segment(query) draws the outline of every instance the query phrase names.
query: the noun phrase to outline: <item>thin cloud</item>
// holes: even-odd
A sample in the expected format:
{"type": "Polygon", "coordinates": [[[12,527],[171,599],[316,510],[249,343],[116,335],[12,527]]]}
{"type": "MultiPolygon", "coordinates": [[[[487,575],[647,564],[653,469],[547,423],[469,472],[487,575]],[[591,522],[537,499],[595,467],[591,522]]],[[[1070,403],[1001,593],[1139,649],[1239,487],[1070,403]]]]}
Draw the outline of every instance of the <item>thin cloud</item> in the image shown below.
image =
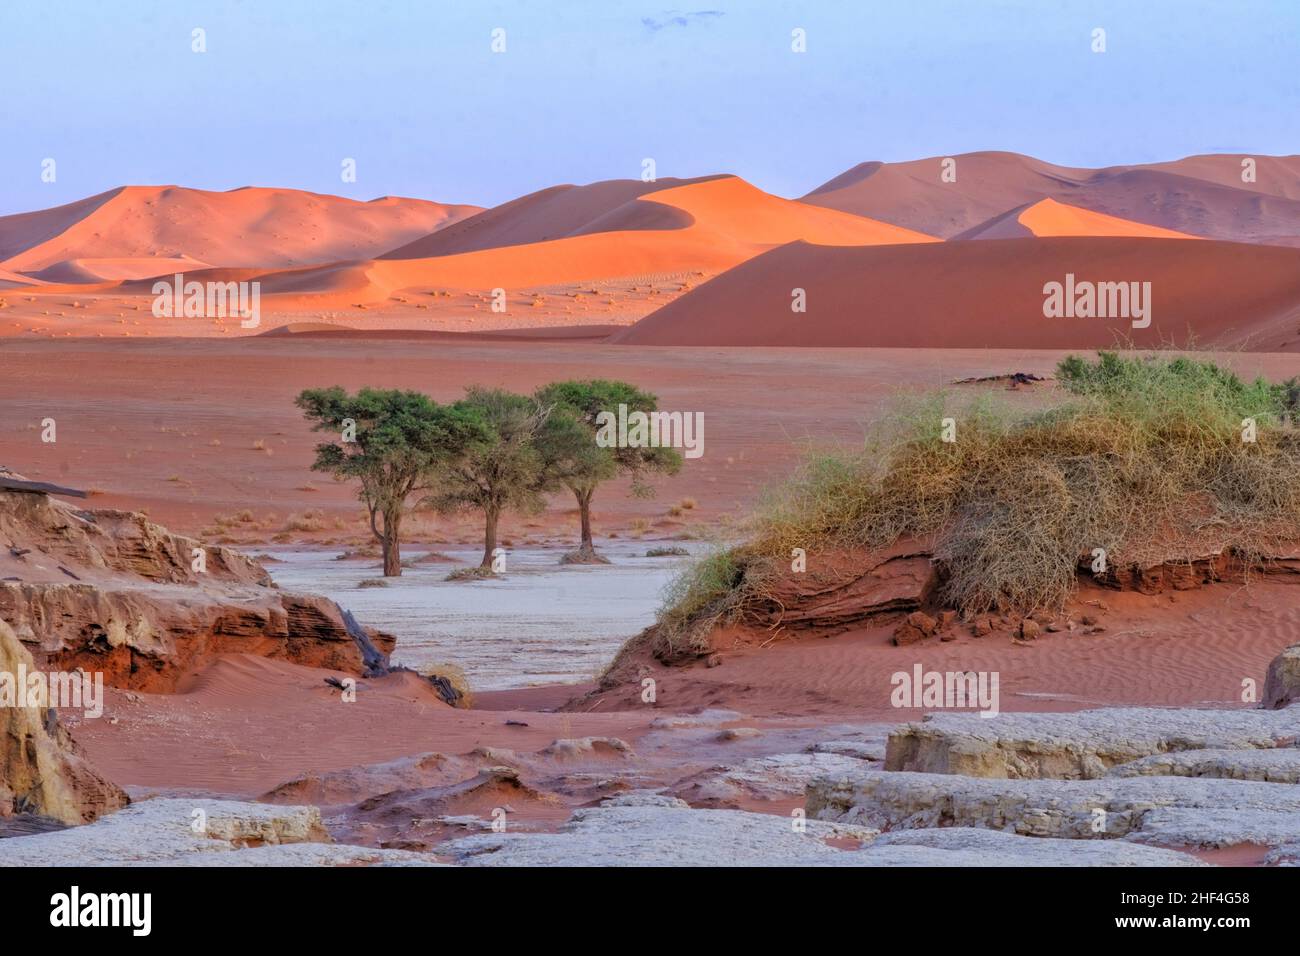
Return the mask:
{"type": "Polygon", "coordinates": [[[656,33],[668,27],[685,28],[694,23],[708,22],[724,15],[724,11],[714,10],[706,10],[686,12],[671,10],[662,12],[658,17],[643,17],[641,22],[649,32],[656,33]]]}

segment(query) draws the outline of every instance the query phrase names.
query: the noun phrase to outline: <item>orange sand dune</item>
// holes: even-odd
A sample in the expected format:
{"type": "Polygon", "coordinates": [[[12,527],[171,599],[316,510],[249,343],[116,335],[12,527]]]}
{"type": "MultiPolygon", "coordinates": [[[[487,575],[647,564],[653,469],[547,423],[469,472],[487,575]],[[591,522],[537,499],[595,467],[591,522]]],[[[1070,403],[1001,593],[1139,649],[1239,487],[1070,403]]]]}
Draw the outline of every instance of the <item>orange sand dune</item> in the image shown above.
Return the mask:
{"type": "MultiPolygon", "coordinates": [[[[294,190],[247,187],[221,193],[172,186],[126,186],[58,208],[0,218],[0,267],[13,272],[37,272],[68,261],[187,258],[217,265],[279,267],[367,257],[476,213],[479,207],[441,204],[422,200],[387,197],[367,202],[294,190]]],[[[133,267],[130,274],[139,277],[144,267],[133,267]]]]}
{"type": "Polygon", "coordinates": [[[117,196],[123,190],[117,189],[60,206],[24,213],[0,217],[0,266],[22,252],[52,240],[93,214],[101,207],[117,196]]]}
{"type": "Polygon", "coordinates": [[[23,287],[44,285],[45,283],[41,280],[22,274],[3,269],[0,269],[0,289],[10,289],[23,287]]]}
{"type": "Polygon", "coordinates": [[[1094,236],[1196,239],[1200,237],[1099,213],[1044,198],[1036,203],[1016,208],[972,230],[960,234],[954,239],[994,239],[1061,236],[1094,236]]]}
{"type": "Polygon", "coordinates": [[[900,163],[862,163],[803,196],[804,202],[867,216],[950,239],[1009,211],[1046,198],[1112,216],[1212,239],[1300,246],[1300,157],[1256,157],[1256,182],[1242,183],[1241,155],[1196,156],[1167,163],[1089,169],[1058,166],[1020,154],[990,151],[954,155],[956,182],[942,181],[944,156],[900,163]]]}
{"type": "MultiPolygon", "coordinates": [[[[373,284],[371,299],[385,298],[393,291],[420,286],[465,289],[518,289],[525,286],[692,271],[719,272],[780,244],[800,239],[827,245],[871,245],[883,243],[934,243],[935,238],[857,216],[821,209],[771,196],[738,178],[732,176],[693,181],[632,198],[579,225],[562,238],[511,245],[508,237],[524,235],[494,222],[490,225],[501,246],[423,258],[407,258],[402,249],[375,261],[299,274],[292,282],[293,290],[331,292],[343,287],[355,293],[363,281],[373,284]]],[[[588,215],[599,206],[588,192],[575,197],[588,215]]],[[[406,248],[406,252],[442,246],[436,235],[406,248]]],[[[265,291],[290,291],[276,276],[263,278],[265,291]]],[[[560,219],[571,226],[580,218],[570,210],[560,219]]],[[[624,184],[627,194],[646,184],[624,184]]],[[[472,220],[461,225],[468,232],[472,220]]]]}
{"type": "MultiPolygon", "coordinates": [[[[688,180],[664,179],[651,184],[633,180],[606,181],[581,187],[559,186],[533,194],[492,209],[380,257],[384,259],[407,259],[454,255],[494,248],[530,245],[579,236],[619,232],[706,232],[711,240],[745,244],[773,245],[802,238],[827,244],[873,244],[877,242],[933,241],[931,237],[837,213],[824,215],[801,204],[769,195],[736,176],[717,176],[688,180]]],[[[695,241],[697,235],[675,237],[695,241]]]]}
{"type": "MultiPolygon", "coordinates": [[[[400,290],[469,290],[480,295],[501,287],[518,302],[528,288],[648,276],[716,274],[776,246],[801,239],[829,246],[939,242],[932,237],[862,217],[774,197],[733,176],[686,181],[597,183],[589,187],[561,187],[499,207],[455,225],[445,241],[439,231],[378,259],[357,259],[283,269],[274,267],[193,269],[186,272],[186,280],[219,281],[257,280],[261,283],[262,307],[265,312],[306,312],[384,303],[400,290]],[[558,238],[532,242],[539,234],[568,230],[558,238]],[[443,250],[443,254],[410,258],[408,253],[443,250]],[[478,248],[484,242],[502,243],[489,248],[478,248]],[[448,252],[464,244],[469,251],[448,252]]],[[[130,278],[120,284],[100,283],[92,288],[97,294],[151,294],[151,281],[130,278]]],[[[59,281],[42,292],[75,294],[69,275],[55,271],[59,281]]]]}
{"type": "Polygon", "coordinates": [[[1300,250],[1229,243],[1157,239],[1064,237],[863,248],[830,248],[795,242],[750,261],[684,295],[613,338],[614,342],[643,345],[1060,348],[1106,347],[1123,338],[1145,348],[1194,338],[1199,345],[1245,346],[1253,350],[1300,350],[1300,250]],[[1151,325],[1137,330],[1127,318],[1045,318],[1044,284],[1065,281],[1068,273],[1081,282],[1151,282],[1151,325]],[[806,289],[807,313],[791,312],[791,288],[806,289]]]}
{"type": "MultiPolygon", "coordinates": [[[[546,188],[489,209],[384,254],[379,258],[392,259],[424,258],[476,251],[489,248],[537,243],[578,234],[585,231],[611,231],[590,228],[605,216],[644,195],[719,177],[705,177],[691,180],[667,178],[648,183],[637,180],[610,180],[579,186],[565,184],[546,188]]],[[[672,219],[669,210],[669,220],[658,226],[642,225],[638,228],[676,228],[690,222],[672,219]]]]}
{"type": "Polygon", "coordinates": [[[171,275],[177,272],[188,272],[210,268],[209,264],[186,256],[172,257],[136,257],[71,259],[59,262],[38,271],[26,274],[31,278],[53,284],[72,285],[145,279],[163,275],[171,275]]]}

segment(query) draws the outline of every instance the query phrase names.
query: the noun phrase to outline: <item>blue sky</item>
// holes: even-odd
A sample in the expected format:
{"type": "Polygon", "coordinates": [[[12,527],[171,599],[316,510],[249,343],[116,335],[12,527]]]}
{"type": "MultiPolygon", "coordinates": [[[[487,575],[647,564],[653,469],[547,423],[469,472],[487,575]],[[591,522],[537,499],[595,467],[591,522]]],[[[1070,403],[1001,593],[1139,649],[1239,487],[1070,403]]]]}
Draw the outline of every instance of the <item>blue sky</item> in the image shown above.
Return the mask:
{"type": "Polygon", "coordinates": [[[654,157],[660,177],[734,172],[779,195],[798,196],[862,160],[901,160],[981,149],[1009,149],[1060,163],[1089,166],[1170,159],[1199,152],[1300,153],[1300,3],[1295,0],[778,0],[702,0],[680,7],[622,0],[425,0],[266,0],[241,2],[0,0],[0,215],[55,205],[124,184],[171,183],[214,189],[276,184],[367,199],[388,194],[491,205],[551,184],[640,176],[642,158],[654,157]],[[346,156],[357,160],[357,182],[342,183],[339,164],[346,156]],[[808,52],[791,53],[791,29],[806,29],[808,52]],[[206,29],[207,53],[191,53],[191,29],[206,29]],[[1106,29],[1107,53],[1091,53],[1093,28],[1106,29]],[[57,160],[57,182],[41,183],[41,161],[57,160]],[[491,30],[506,30],[506,53],[491,52],[491,30]]]}

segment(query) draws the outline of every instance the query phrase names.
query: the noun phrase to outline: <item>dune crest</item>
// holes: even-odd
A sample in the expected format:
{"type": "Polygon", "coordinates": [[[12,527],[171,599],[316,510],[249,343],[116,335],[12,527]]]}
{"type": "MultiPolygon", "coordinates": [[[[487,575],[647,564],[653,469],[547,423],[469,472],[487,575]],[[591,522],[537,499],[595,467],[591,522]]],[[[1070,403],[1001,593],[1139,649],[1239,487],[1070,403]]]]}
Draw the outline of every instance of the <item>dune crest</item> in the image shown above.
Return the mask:
{"type": "MultiPolygon", "coordinates": [[[[479,207],[441,204],[424,200],[386,197],[368,202],[289,189],[246,187],[221,193],[175,186],[125,186],[60,207],[0,218],[0,269],[34,274],[67,263],[89,260],[187,259],[215,265],[277,267],[370,257],[397,244],[474,214],[479,207]]],[[[127,270],[132,277],[143,277],[149,266],[137,263],[127,270]]],[[[120,273],[100,278],[124,278],[120,273]]]]}
{"type": "MultiPolygon", "coordinates": [[[[373,260],[339,262],[294,269],[239,272],[238,278],[261,280],[264,294],[304,297],[281,305],[295,307],[381,302],[405,289],[517,290],[531,286],[680,273],[717,274],[783,243],[800,240],[831,246],[939,242],[933,237],[862,217],[775,197],[734,176],[687,181],[598,183],[588,187],[561,187],[491,210],[402,247],[373,260]],[[543,239],[538,237],[565,230],[564,235],[543,239]]],[[[194,279],[229,281],[235,274],[229,269],[193,274],[194,279]]]]}
{"type": "Polygon", "coordinates": [[[1148,165],[1124,165],[1095,169],[1060,166],[1014,152],[984,151],[895,163],[865,162],[826,182],[802,198],[803,202],[866,216],[951,239],[1012,210],[1048,199],[1103,214],[1206,238],[1276,245],[1300,245],[1300,156],[1203,155],[1148,165]],[[1244,182],[1242,160],[1253,160],[1254,180],[1244,182]],[[942,179],[946,160],[954,161],[955,182],[942,179]]]}

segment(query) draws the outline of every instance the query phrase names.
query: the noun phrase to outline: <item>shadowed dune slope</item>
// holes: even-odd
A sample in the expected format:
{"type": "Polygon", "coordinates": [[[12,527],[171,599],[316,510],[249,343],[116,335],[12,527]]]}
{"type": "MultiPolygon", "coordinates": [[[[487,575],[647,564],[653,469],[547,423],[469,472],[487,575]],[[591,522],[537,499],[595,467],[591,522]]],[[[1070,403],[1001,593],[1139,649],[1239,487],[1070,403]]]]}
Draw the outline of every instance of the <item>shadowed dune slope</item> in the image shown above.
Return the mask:
{"type": "MultiPolygon", "coordinates": [[[[775,197],[732,175],[685,181],[613,181],[585,187],[555,187],[493,209],[412,242],[377,259],[357,258],[287,267],[264,263],[236,268],[222,262],[219,250],[204,250],[213,269],[188,269],[186,278],[201,281],[259,280],[263,295],[278,296],[276,308],[316,308],[380,302],[405,289],[521,290],[530,287],[681,273],[716,274],[775,247],[800,239],[829,246],[940,242],[933,237],[863,217],[775,197]]],[[[61,291],[78,281],[94,284],[95,293],[145,294],[151,287],[150,276],[169,273],[166,267],[153,274],[119,259],[64,262],[43,272],[57,284],[45,291],[61,291]]]]}
{"type": "Polygon", "coordinates": [[[439,233],[372,261],[337,264],[261,275],[264,293],[326,294],[346,291],[353,300],[378,301],[401,289],[428,287],[486,290],[498,287],[513,290],[534,286],[696,271],[715,274],[777,246],[800,239],[825,245],[870,245],[882,243],[937,243],[935,238],[870,219],[771,196],[737,177],[723,176],[671,185],[624,182],[565,188],[516,201],[520,223],[494,208],[477,233],[470,230],[472,219],[451,228],[458,231],[444,244],[439,233]],[[541,234],[568,230],[558,238],[535,241],[541,234]],[[442,254],[410,258],[409,253],[443,250],[442,254]],[[469,251],[451,252],[463,243],[469,251]],[[479,249],[483,242],[502,243],[479,249]]]}
{"type": "Polygon", "coordinates": [[[1122,338],[1142,347],[1194,343],[1261,350],[1300,350],[1300,250],[1229,243],[1137,238],[1081,238],[1070,237],[856,248],[827,248],[801,242],[783,246],[715,278],[641,320],[611,341],[642,345],[1019,348],[1088,348],[1112,346],[1122,338]],[[1068,272],[1080,282],[1151,282],[1151,327],[1135,330],[1128,319],[1044,317],[1044,284],[1064,281],[1068,272]],[[792,312],[792,289],[805,289],[807,312],[792,312]]]}
{"type": "Polygon", "coordinates": [[[1058,166],[1023,155],[1006,152],[979,152],[956,155],[956,182],[941,181],[943,156],[899,163],[864,162],[829,181],[802,198],[804,202],[874,218],[945,238],[955,237],[1016,208],[1048,198],[1103,214],[1206,238],[1281,245],[1300,245],[1300,156],[1255,157],[1255,182],[1242,182],[1241,155],[1203,155],[1165,163],[1089,169],[1058,166]]]}

